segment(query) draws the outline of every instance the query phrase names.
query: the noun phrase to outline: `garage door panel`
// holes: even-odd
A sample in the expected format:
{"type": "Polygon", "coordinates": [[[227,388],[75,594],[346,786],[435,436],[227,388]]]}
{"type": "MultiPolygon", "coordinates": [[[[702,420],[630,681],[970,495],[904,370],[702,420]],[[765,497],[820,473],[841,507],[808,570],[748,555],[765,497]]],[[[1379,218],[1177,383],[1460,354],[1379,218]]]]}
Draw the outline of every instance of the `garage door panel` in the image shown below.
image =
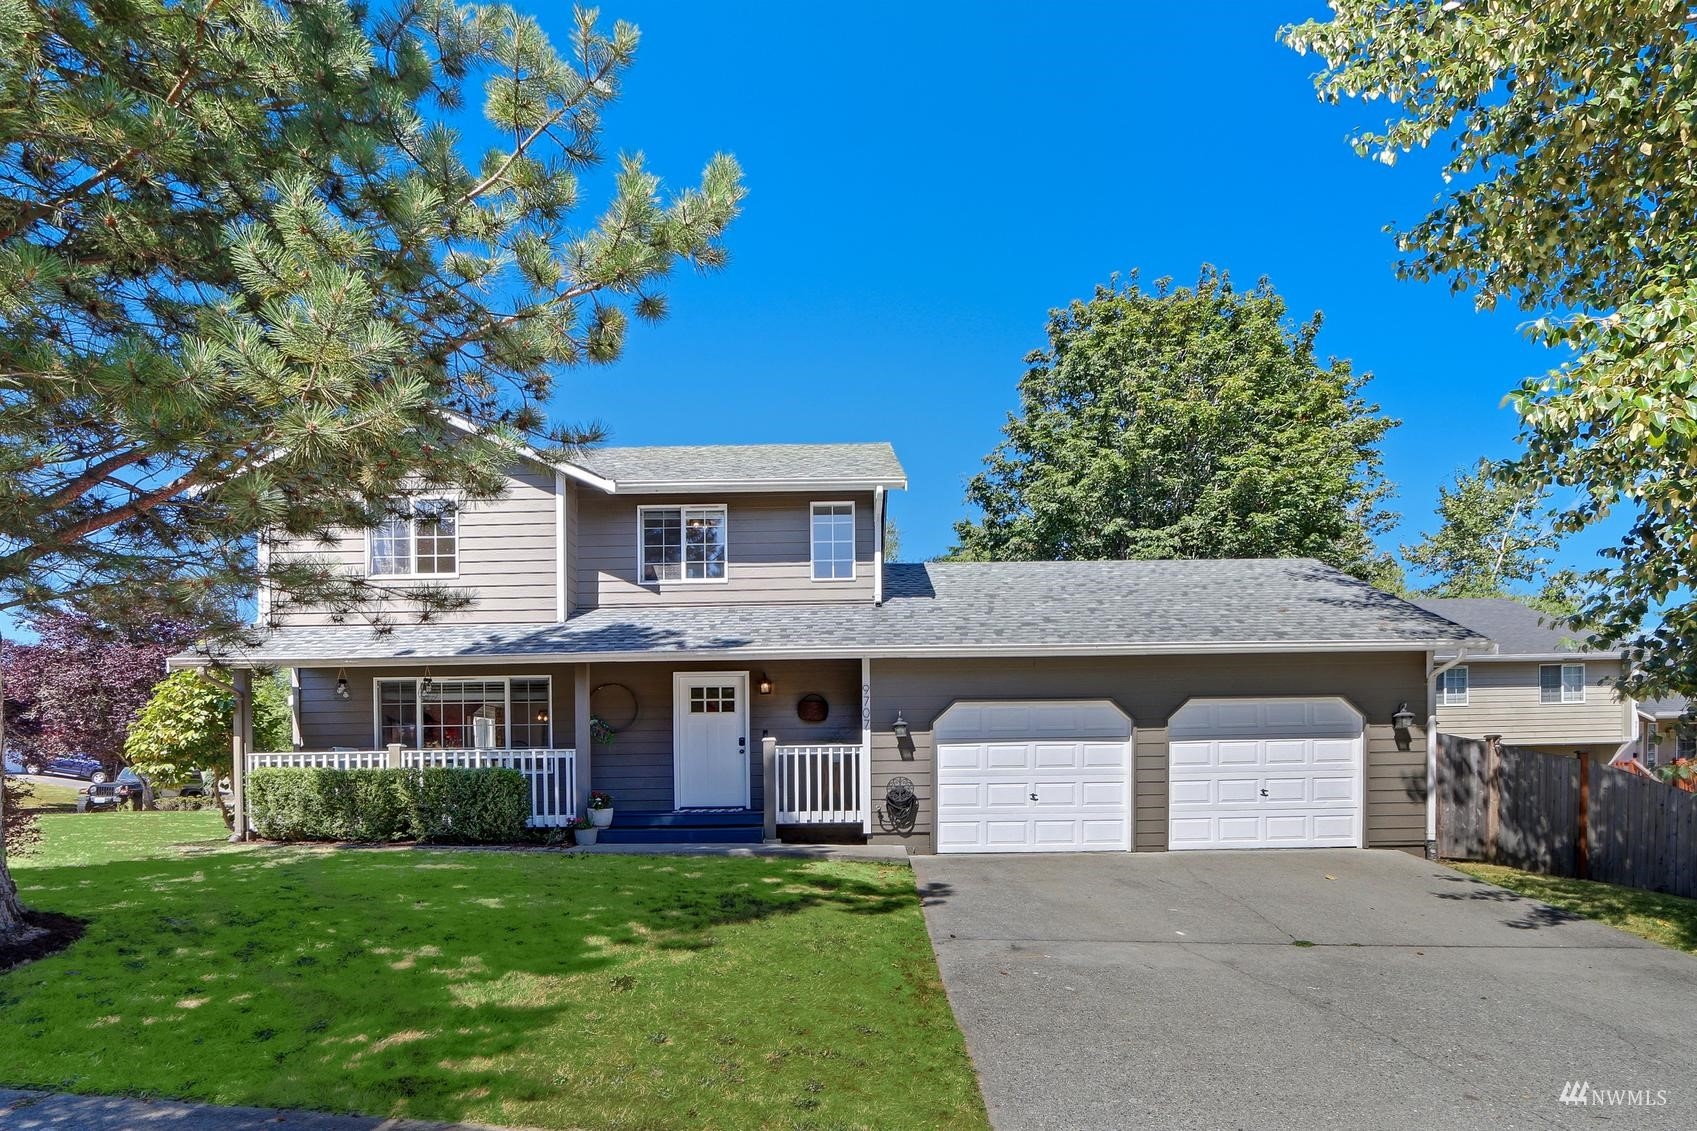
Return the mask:
{"type": "Polygon", "coordinates": [[[1108,703],[1045,702],[951,708],[935,727],[939,780],[938,851],[1065,851],[1130,849],[1130,745],[1128,720],[1108,703]]]}
{"type": "Polygon", "coordinates": [[[1169,849],[1343,846],[1359,844],[1359,821],[1362,805],[1363,725],[1358,715],[1339,699],[1291,700],[1193,701],[1170,719],[1169,849]]]}

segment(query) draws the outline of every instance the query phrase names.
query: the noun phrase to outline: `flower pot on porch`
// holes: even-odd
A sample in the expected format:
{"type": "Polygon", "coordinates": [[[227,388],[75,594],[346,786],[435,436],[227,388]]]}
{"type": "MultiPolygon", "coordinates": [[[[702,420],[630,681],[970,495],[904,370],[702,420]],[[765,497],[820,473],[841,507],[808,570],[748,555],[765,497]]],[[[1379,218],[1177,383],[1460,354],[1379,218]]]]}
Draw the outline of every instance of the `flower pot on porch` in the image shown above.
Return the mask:
{"type": "Polygon", "coordinates": [[[597,842],[598,834],[598,828],[574,829],[575,842],[578,847],[594,846],[597,842]]]}
{"type": "Polygon", "coordinates": [[[588,816],[596,829],[608,828],[613,822],[614,810],[611,806],[607,808],[588,810],[588,816]]]}

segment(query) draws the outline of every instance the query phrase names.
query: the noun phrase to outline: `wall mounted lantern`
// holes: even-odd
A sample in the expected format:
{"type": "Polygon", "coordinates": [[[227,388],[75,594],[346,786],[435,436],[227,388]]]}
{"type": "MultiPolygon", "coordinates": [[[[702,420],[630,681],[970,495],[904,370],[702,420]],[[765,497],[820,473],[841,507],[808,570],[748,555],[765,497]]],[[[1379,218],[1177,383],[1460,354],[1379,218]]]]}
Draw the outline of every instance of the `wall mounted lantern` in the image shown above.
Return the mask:
{"type": "Polygon", "coordinates": [[[336,698],[340,700],[348,700],[351,696],[349,684],[346,674],[345,669],[339,669],[334,691],[336,698]]]}
{"type": "Polygon", "coordinates": [[[768,695],[772,693],[773,689],[773,684],[771,679],[766,673],[762,672],[757,682],[757,689],[760,695],[768,695]]]}
{"type": "Polygon", "coordinates": [[[912,741],[909,724],[905,720],[899,708],[898,713],[892,725],[892,733],[899,743],[912,741]]]}
{"type": "Polygon", "coordinates": [[[1411,750],[1412,738],[1410,731],[1415,722],[1415,716],[1405,700],[1392,715],[1392,724],[1394,729],[1397,748],[1401,751],[1411,750]]]}
{"type": "Polygon", "coordinates": [[[433,677],[428,666],[426,666],[421,682],[421,689],[426,692],[430,690],[434,682],[433,677]]]}

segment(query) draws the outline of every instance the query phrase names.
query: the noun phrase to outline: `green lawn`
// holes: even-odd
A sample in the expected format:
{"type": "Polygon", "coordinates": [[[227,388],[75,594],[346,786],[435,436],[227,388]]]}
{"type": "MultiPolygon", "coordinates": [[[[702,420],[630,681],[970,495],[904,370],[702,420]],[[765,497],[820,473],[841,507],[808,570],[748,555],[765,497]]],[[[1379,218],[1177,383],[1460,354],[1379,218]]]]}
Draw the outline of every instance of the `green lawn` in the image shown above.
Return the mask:
{"type": "Polygon", "coordinates": [[[124,813],[44,818],[45,852],[15,869],[26,902],[91,918],[88,934],[71,950],[0,977],[0,1085],[176,1096],[210,1101],[567,1128],[986,1127],[986,1118],[970,1062],[940,985],[908,868],[853,862],[394,850],[249,849],[220,846],[217,815],[124,813]]]}
{"type": "MultiPolygon", "coordinates": [[[[80,783],[35,781],[26,784],[31,796],[22,798],[21,808],[38,810],[44,812],[74,812],[80,789],[84,788],[80,783]]],[[[8,783],[8,788],[13,788],[12,783],[8,783]]]]}
{"type": "Polygon", "coordinates": [[[1454,863],[1450,866],[1487,882],[1554,906],[1594,919],[1664,945],[1697,954],[1697,899],[1655,893],[1603,883],[1546,876],[1503,867],[1468,863],[1454,863]]]}

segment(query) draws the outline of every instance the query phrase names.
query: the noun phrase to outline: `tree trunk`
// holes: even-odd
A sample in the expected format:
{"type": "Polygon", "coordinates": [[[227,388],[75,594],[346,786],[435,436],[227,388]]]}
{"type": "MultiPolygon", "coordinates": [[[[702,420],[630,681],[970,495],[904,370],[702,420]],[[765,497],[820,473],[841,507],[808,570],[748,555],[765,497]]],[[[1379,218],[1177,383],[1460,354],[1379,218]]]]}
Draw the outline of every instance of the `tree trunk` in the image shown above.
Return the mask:
{"type": "MultiPolygon", "coordinates": [[[[15,941],[23,936],[26,929],[21,906],[17,899],[17,890],[6,863],[6,836],[3,817],[5,781],[4,766],[0,764],[0,943],[15,941]]],[[[5,746],[4,678],[3,668],[0,668],[0,762],[3,762],[5,746]]],[[[0,637],[0,649],[4,648],[4,640],[0,637]]]]}

